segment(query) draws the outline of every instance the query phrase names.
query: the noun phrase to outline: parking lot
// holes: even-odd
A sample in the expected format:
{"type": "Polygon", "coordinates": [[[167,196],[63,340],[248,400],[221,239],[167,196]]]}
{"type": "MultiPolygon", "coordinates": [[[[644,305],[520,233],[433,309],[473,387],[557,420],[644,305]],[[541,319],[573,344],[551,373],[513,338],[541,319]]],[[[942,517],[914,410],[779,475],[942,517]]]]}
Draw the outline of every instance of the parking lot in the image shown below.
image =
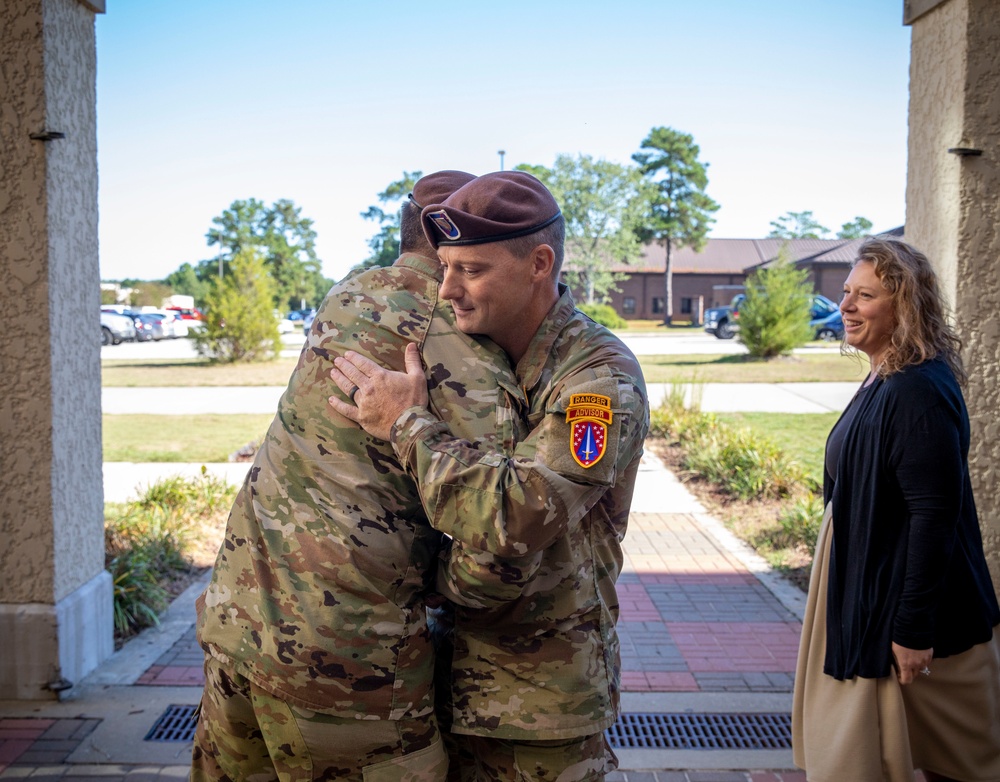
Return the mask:
{"type": "MultiPolygon", "coordinates": [[[[701,332],[660,334],[650,333],[629,334],[625,332],[618,334],[635,355],[657,355],[716,354],[733,355],[747,352],[745,348],[737,339],[722,340],[701,332]]],[[[101,359],[172,359],[193,358],[197,356],[192,339],[182,338],[143,343],[124,343],[114,346],[104,346],[101,350],[101,359]]],[[[294,356],[298,354],[304,341],[304,335],[298,332],[281,335],[284,345],[282,356],[294,356]]],[[[812,344],[796,350],[801,353],[835,353],[839,351],[839,344],[812,344]]]]}

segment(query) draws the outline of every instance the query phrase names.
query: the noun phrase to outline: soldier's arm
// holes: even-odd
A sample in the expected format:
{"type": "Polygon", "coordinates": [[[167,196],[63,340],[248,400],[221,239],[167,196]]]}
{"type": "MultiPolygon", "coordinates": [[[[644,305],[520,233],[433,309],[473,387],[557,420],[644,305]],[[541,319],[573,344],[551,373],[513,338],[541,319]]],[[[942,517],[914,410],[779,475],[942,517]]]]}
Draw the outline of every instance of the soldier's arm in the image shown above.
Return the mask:
{"type": "Polygon", "coordinates": [[[464,556],[469,568],[480,562],[484,584],[490,580],[511,586],[529,579],[538,555],[566,532],[567,526],[579,522],[640,452],[649,420],[642,381],[606,366],[584,370],[562,380],[562,389],[510,455],[483,448],[455,436],[446,424],[420,404],[408,406],[397,400],[413,400],[418,385],[425,384],[417,351],[411,345],[406,354],[407,373],[390,372],[351,352],[338,359],[331,375],[345,393],[355,385],[362,387],[354,406],[332,397],[329,404],[373,434],[385,430],[404,468],[417,482],[430,523],[454,539],[453,551],[464,556]],[[610,414],[601,456],[585,466],[573,456],[572,425],[567,410],[577,395],[604,397],[610,414]]]}
{"type": "Polygon", "coordinates": [[[405,411],[392,431],[392,443],[406,470],[416,478],[424,506],[433,525],[454,539],[439,571],[438,589],[454,601],[477,607],[492,607],[519,596],[542,562],[542,551],[593,508],[640,454],[648,423],[645,396],[629,377],[588,377],[568,385],[510,457],[493,452],[485,452],[451,435],[446,426],[425,410],[415,408],[405,411]],[[567,422],[567,402],[578,394],[600,396],[611,400],[611,419],[602,456],[587,467],[573,457],[573,426],[567,422]],[[521,550],[499,543],[511,531],[538,544],[538,548],[521,550]]]}
{"type": "Polygon", "coordinates": [[[416,345],[406,347],[406,373],[390,371],[351,351],[336,359],[330,375],[344,393],[353,396],[354,405],[332,396],[328,402],[337,412],[357,422],[374,437],[390,440],[405,469],[416,480],[424,507],[433,526],[474,549],[502,557],[522,557],[545,549],[565,531],[566,524],[582,517],[602,493],[599,487],[613,484],[614,463],[609,459],[583,481],[538,459],[551,435],[544,422],[508,456],[455,436],[444,422],[426,408],[426,385],[416,345]]]}

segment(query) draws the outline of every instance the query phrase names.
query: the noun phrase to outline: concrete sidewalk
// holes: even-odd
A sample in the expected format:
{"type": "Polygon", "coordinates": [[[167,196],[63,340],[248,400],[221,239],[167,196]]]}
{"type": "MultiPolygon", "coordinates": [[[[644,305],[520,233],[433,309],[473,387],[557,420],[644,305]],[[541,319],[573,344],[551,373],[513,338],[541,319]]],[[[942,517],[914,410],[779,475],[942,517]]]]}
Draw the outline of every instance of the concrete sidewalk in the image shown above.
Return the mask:
{"type": "MultiPolygon", "coordinates": [[[[108,387],[102,388],[102,411],[107,414],[168,414],[172,415],[246,413],[273,414],[285,386],[261,386],[255,387],[108,387]]],[[[842,411],[857,389],[859,382],[833,383],[722,383],[688,384],[684,385],[686,400],[700,399],[701,409],[707,412],[736,412],[825,413],[842,411]]],[[[657,407],[671,391],[670,384],[655,383],[647,385],[651,406],[657,407]]]]}
{"type": "MultiPolygon", "coordinates": [[[[710,516],[656,457],[648,456],[640,469],[625,547],[624,571],[620,580],[623,710],[619,739],[631,741],[630,720],[678,719],[689,736],[703,735],[705,720],[787,721],[804,596],[710,516]]],[[[158,718],[172,707],[190,708],[200,697],[202,656],[193,636],[194,600],[204,584],[196,584],[172,604],[160,625],[134,639],[58,703],[0,702],[0,779],[37,778],[70,780],[185,779],[190,741],[157,741],[145,739],[158,718]]],[[[654,733],[651,740],[616,749],[622,764],[612,780],[636,782],[803,782],[804,774],[794,770],[787,744],[754,749],[730,743],[724,734],[713,749],[661,741],[667,735],[654,733]]],[[[130,494],[133,482],[152,482],[154,473],[139,466],[105,465],[109,499],[130,494]]],[[[209,470],[239,481],[249,465],[210,465],[209,470]]],[[[155,465],[156,473],[198,474],[201,465],[155,465]]]]}

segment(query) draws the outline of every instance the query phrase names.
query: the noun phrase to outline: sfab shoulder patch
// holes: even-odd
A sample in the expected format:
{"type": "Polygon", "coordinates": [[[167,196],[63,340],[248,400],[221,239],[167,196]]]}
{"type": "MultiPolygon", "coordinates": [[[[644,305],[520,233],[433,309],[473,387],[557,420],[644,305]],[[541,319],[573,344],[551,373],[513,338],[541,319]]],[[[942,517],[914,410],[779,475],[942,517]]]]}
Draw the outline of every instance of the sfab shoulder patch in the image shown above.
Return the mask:
{"type": "Polygon", "coordinates": [[[583,468],[589,468],[598,462],[607,451],[607,431],[613,417],[610,397],[594,394],[572,394],[566,410],[566,422],[572,425],[570,431],[570,450],[575,461],[583,468]]]}

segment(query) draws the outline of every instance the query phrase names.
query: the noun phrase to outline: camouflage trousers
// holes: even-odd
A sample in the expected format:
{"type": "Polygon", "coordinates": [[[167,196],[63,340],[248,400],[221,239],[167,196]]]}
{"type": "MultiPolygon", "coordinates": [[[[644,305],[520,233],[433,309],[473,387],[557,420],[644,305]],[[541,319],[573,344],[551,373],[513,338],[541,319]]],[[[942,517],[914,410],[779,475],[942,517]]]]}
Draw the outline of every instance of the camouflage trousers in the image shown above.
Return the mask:
{"type": "Polygon", "coordinates": [[[554,740],[510,740],[455,734],[445,735],[450,759],[449,782],[588,782],[598,782],[617,768],[618,760],[602,732],[594,735],[554,740]]]}
{"type": "Polygon", "coordinates": [[[230,782],[298,782],[308,780],[335,780],[347,782],[443,782],[447,779],[448,760],[435,717],[405,721],[344,719],[295,707],[260,689],[244,677],[230,671],[213,658],[207,656],[205,666],[206,680],[194,742],[191,782],[222,780],[230,782]]]}

